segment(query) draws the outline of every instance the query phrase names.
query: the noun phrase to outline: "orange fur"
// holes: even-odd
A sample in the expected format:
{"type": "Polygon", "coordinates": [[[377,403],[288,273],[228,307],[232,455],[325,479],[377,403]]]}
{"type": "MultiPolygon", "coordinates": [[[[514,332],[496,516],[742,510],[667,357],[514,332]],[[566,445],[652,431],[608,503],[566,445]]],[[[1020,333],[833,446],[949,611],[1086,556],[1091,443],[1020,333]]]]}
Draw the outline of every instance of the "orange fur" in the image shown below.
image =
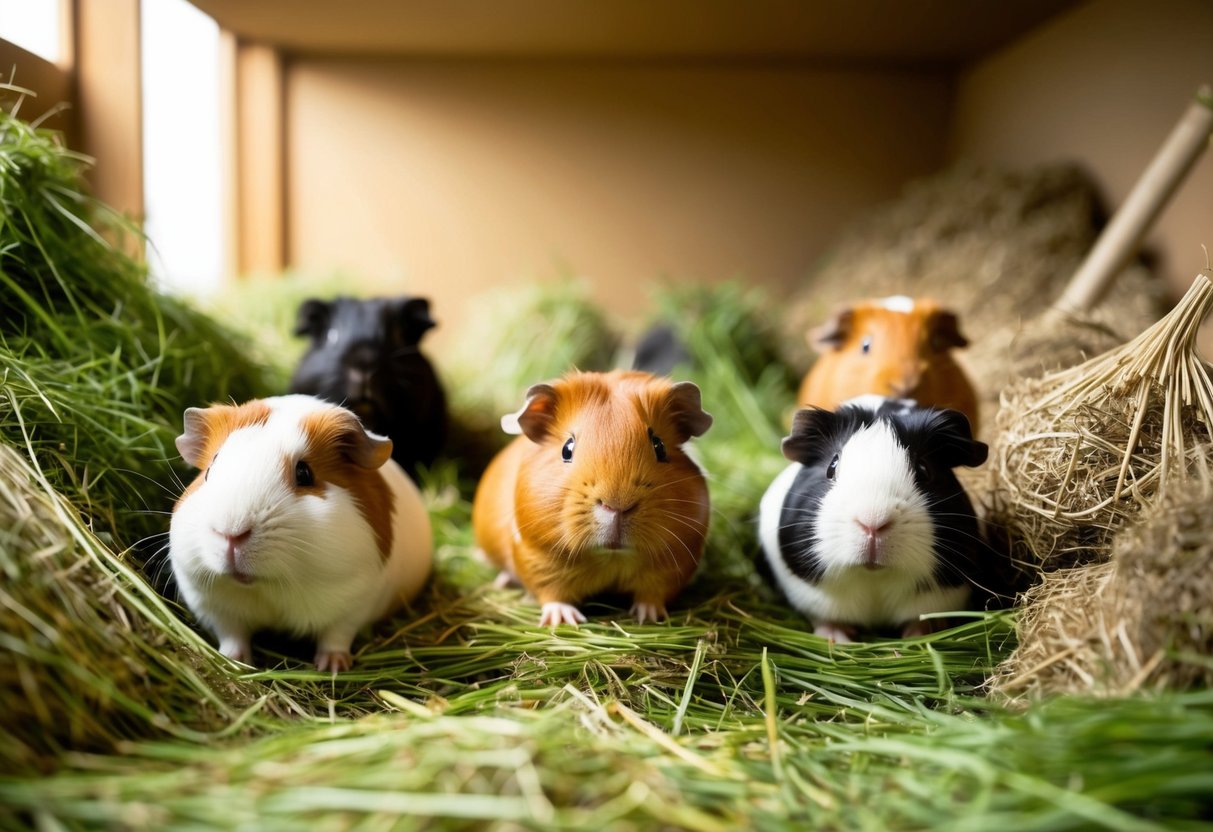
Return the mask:
{"type": "Polygon", "coordinates": [[[811,339],[822,352],[801,383],[798,399],[800,406],[815,406],[831,410],[850,398],[867,393],[913,399],[923,405],[957,409],[968,417],[975,434],[978,429],[978,406],[974,387],[950,353],[952,348],[968,344],[957,328],[955,316],[932,300],[918,299],[910,312],[890,311],[879,299],[860,302],[841,313],[834,321],[811,334],[811,339]],[[869,353],[863,353],[864,338],[871,338],[869,353]]]}
{"type": "Polygon", "coordinates": [[[374,532],[382,559],[386,562],[392,552],[394,497],[379,469],[390,457],[392,446],[390,441],[379,445],[365,459],[366,432],[355,414],[343,409],[333,409],[307,415],[301,424],[308,446],[303,459],[312,467],[316,481],[314,486],[305,488],[295,486],[295,461],[287,459],[285,475],[289,484],[302,492],[311,491],[322,495],[328,482],[351,492],[360,513],[374,532]]]}
{"type": "Polygon", "coordinates": [[[617,371],[609,374],[577,373],[543,387],[547,391],[529,399],[520,421],[528,424],[527,435],[517,438],[492,461],[477,489],[472,511],[476,542],[495,564],[515,575],[540,603],[574,603],[603,591],[632,593],[636,602],[663,606],[678,595],[691,577],[701,556],[709,520],[707,485],[701,473],[680,448],[683,442],[707,429],[711,419],[699,410],[697,390],[693,401],[681,397],[672,382],[643,373],[617,371]],[[627,521],[628,552],[599,547],[593,509],[598,501],[621,507],[635,506],[627,521]],[[663,440],[668,461],[658,463],[648,429],[663,440]],[[560,450],[570,435],[576,439],[572,462],[564,463],[560,450]]]}

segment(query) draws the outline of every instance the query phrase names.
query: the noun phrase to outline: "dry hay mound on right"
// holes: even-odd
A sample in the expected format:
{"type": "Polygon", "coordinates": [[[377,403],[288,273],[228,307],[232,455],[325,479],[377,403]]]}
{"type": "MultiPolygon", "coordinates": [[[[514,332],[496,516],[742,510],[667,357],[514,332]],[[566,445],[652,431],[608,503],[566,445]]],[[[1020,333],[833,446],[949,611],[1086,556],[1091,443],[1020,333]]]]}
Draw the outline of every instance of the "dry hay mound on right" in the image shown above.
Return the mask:
{"type": "Polygon", "coordinates": [[[1188,490],[1171,489],[1153,512],[1117,534],[1110,562],[1047,573],[1027,595],[1018,623],[1019,648],[998,669],[990,684],[993,691],[1012,698],[1079,692],[1122,697],[1140,689],[1181,689],[1213,685],[1213,543],[1213,491],[1206,466],[1205,478],[1188,490]]]}

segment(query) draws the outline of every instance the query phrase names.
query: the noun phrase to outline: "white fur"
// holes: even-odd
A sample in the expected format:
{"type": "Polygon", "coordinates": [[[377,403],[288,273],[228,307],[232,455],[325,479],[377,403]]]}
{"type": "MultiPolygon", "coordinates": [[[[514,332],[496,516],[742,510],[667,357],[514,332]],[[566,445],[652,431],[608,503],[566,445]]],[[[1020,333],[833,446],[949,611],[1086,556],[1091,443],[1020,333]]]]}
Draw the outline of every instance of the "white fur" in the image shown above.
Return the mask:
{"type": "Polygon", "coordinates": [[[285,396],[265,400],[272,410],[267,424],[237,429],[221,446],[206,481],[177,507],[170,526],[170,560],[183,598],[202,622],[217,633],[223,653],[247,660],[252,633],[270,627],[318,637],[318,654],[347,652],[358,629],[388,613],[398,600],[411,600],[428,577],[432,562],[432,539],[429,519],[416,487],[391,459],[380,470],[393,496],[393,546],[385,564],[370,525],[366,524],[349,491],[327,482],[324,496],[295,494],[284,478],[304,451],[306,440],[300,427],[303,414],[334,407],[310,396],[285,396]],[[224,533],[234,534],[252,528],[242,569],[255,578],[245,586],[226,573],[224,533]]]}
{"type": "Polygon", "coordinates": [[[912,312],[914,308],[914,300],[908,296],[902,295],[893,295],[880,300],[880,304],[885,310],[906,314],[912,312]]]}
{"type": "Polygon", "coordinates": [[[833,488],[826,492],[817,511],[813,550],[826,569],[816,585],[793,574],[779,553],[779,526],[783,504],[801,466],[795,463],[781,473],[765,494],[760,509],[760,542],[775,575],[793,606],[815,621],[823,620],[864,625],[900,624],[917,619],[922,613],[960,609],[969,595],[967,586],[919,592],[916,586],[935,569],[934,526],[924,496],[916,489],[909,459],[887,423],[880,421],[850,437],[841,452],[833,488]],[[875,527],[889,524],[877,556],[882,568],[873,570],[863,566],[869,538],[859,524],[875,527]]]}

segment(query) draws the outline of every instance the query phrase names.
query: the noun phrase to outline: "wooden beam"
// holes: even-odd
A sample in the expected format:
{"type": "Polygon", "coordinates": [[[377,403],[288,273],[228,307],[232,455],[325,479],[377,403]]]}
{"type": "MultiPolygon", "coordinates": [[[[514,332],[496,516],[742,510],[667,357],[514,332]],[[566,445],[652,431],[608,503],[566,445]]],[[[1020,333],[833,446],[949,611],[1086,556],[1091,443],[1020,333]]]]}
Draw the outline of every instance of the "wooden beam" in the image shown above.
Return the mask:
{"type": "MultiPolygon", "coordinates": [[[[73,30],[75,35],[76,103],[81,150],[96,161],[88,176],[94,195],[121,213],[141,223],[144,217],[140,16],[140,0],[76,0],[73,30]]],[[[142,250],[141,243],[134,244],[139,254],[142,250]]]]}
{"type": "Polygon", "coordinates": [[[236,218],[232,231],[236,274],[277,273],[286,267],[286,217],[284,77],[282,55],[272,47],[244,42],[225,35],[228,53],[226,61],[231,67],[231,89],[235,104],[231,129],[234,175],[229,178],[235,206],[228,213],[236,218]]]}

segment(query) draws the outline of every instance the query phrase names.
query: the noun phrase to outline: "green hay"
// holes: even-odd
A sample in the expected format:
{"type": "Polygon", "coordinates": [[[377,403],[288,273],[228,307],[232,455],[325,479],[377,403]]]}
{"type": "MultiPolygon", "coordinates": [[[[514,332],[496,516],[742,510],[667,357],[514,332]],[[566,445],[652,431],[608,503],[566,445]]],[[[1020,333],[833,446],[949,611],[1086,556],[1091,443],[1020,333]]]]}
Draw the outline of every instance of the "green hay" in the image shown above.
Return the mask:
{"type": "Polygon", "coordinates": [[[166,463],[177,456],[173,444],[185,404],[249,397],[265,389],[263,370],[243,357],[248,346],[211,319],[154,290],[142,265],[123,253],[131,244],[132,228],[86,194],[81,179],[87,161],[63,149],[56,134],[34,128],[0,108],[0,291],[4,296],[0,333],[0,438],[33,454],[56,486],[78,496],[81,508],[107,531],[117,530],[120,512],[152,512],[137,518],[121,517],[125,544],[133,543],[163,525],[153,513],[167,509],[177,473],[166,463]]]}
{"type": "MultiPolygon", "coordinates": [[[[100,351],[93,326],[121,339],[141,337],[106,322],[103,289],[90,312],[73,308],[106,273],[77,269],[61,284],[41,284],[1,259],[8,282],[47,294],[24,308],[21,351],[6,353],[0,442],[0,829],[264,829],[562,828],[641,829],[1011,829],[1022,830],[1198,828],[1213,795],[1213,697],[1208,692],[1102,701],[1063,699],[1014,714],[981,696],[984,679],[1013,648],[1013,616],[974,614],[966,624],[925,638],[835,646],[809,633],[806,622],[752,582],[753,520],[761,491],[784,462],[777,449],[791,384],[764,332],[772,314],[758,298],[730,286],[671,299],[672,306],[697,303],[699,324],[685,331],[706,405],[718,420],[699,447],[712,476],[715,511],[706,567],[663,624],[637,626],[621,608],[588,604],[591,623],[580,628],[537,629],[538,608],[518,591],[491,589],[492,570],[472,555],[467,470],[447,461],[428,473],[424,490],[438,544],[435,579],[411,609],[361,635],[353,671],[333,677],[311,670],[306,644],[258,639],[260,670],[237,666],[220,656],[174,603],[162,599],[111,543],[168,523],[143,507],[172,495],[168,446],[181,406],[218,397],[212,390],[237,381],[226,362],[183,364],[206,338],[227,339],[205,319],[183,311],[152,344],[182,345],[180,358],[149,348],[147,366],[133,361],[135,341],[100,351]],[[68,356],[46,331],[57,328],[88,346],[68,356]],[[146,472],[119,489],[113,483],[126,470],[146,472]],[[155,369],[175,374],[171,383],[153,383],[155,369]]],[[[614,346],[600,315],[570,289],[559,301],[530,298],[547,330],[504,333],[477,396],[495,422],[531,382],[562,373],[564,361],[595,367],[595,344],[614,346]]],[[[139,333],[148,325],[120,314],[139,333]]]]}

